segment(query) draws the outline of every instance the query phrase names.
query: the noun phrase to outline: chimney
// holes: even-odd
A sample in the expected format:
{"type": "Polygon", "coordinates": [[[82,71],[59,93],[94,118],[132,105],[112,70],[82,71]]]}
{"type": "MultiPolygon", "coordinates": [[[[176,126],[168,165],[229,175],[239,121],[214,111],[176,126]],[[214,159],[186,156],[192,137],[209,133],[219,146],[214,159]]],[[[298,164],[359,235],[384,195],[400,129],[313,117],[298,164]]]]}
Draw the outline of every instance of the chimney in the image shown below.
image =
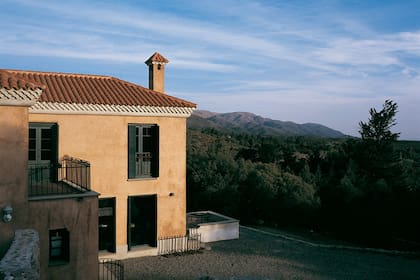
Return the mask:
{"type": "Polygon", "coordinates": [[[149,59],[144,62],[149,66],[149,89],[160,92],[164,93],[164,71],[165,65],[169,62],[167,59],[157,52],[155,52],[149,59]]]}

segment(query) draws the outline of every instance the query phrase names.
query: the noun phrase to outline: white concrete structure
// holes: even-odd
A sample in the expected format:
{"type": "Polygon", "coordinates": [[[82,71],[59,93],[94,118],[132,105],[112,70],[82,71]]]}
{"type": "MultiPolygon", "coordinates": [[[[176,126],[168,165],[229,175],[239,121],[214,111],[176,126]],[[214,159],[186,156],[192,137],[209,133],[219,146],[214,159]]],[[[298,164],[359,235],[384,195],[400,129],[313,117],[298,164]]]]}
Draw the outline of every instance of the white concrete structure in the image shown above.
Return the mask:
{"type": "Polygon", "coordinates": [[[197,212],[191,212],[187,214],[188,228],[197,228],[198,233],[201,234],[201,242],[205,243],[219,241],[224,240],[239,239],[239,220],[234,219],[211,211],[199,211],[197,212]]]}

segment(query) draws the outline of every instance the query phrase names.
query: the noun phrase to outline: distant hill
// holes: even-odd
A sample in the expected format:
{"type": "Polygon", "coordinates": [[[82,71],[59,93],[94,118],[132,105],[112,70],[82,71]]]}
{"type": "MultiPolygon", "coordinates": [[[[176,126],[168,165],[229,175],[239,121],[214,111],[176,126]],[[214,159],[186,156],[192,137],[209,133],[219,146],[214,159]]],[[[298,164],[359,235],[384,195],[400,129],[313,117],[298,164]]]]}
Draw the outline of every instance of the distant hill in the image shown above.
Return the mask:
{"type": "Polygon", "coordinates": [[[306,136],[313,136],[329,138],[342,138],[347,136],[338,131],[319,124],[312,123],[298,124],[293,122],[274,120],[266,118],[250,113],[244,112],[222,113],[217,113],[201,110],[196,110],[188,120],[187,123],[188,128],[200,129],[211,128],[225,132],[245,133],[272,136],[276,135],[295,136],[299,135],[306,136]]]}

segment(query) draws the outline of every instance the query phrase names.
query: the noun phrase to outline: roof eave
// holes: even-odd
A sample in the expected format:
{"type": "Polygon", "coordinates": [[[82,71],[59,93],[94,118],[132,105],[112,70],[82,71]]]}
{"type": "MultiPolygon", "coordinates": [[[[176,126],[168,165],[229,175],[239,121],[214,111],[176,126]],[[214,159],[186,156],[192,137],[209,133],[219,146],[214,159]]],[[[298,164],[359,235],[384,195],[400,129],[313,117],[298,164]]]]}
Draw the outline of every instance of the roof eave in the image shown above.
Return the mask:
{"type": "Polygon", "coordinates": [[[187,118],[191,116],[196,107],[176,107],[152,106],[130,105],[117,105],[95,104],[58,103],[48,102],[38,102],[29,108],[29,112],[35,114],[50,114],[73,115],[115,115],[124,116],[163,117],[180,117],[187,118]]]}
{"type": "Polygon", "coordinates": [[[29,107],[34,105],[42,94],[42,89],[38,88],[39,89],[14,89],[0,88],[0,105],[5,106],[18,106],[29,107]]]}

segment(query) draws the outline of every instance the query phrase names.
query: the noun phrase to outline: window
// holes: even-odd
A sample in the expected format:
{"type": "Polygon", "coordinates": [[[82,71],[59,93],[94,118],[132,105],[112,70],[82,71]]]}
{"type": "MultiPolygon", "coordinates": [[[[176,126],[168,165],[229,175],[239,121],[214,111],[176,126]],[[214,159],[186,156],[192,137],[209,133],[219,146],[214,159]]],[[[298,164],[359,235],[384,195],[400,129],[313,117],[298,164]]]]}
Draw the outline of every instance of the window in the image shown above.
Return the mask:
{"type": "Polygon", "coordinates": [[[49,123],[30,123],[29,126],[28,156],[30,163],[35,164],[56,164],[58,156],[57,154],[58,146],[58,125],[49,123]]]}
{"type": "Polygon", "coordinates": [[[39,183],[45,180],[46,181],[50,180],[54,182],[57,181],[57,170],[54,169],[58,162],[58,124],[54,123],[29,123],[28,144],[28,164],[36,168],[31,170],[30,177],[31,183],[39,183]]]}
{"type": "Polygon", "coordinates": [[[69,261],[69,231],[66,229],[56,229],[49,231],[49,264],[56,264],[65,263],[69,261]]]}
{"type": "Polygon", "coordinates": [[[130,124],[128,127],[128,178],[158,177],[159,175],[159,127],[156,125],[152,125],[130,124]]]}

